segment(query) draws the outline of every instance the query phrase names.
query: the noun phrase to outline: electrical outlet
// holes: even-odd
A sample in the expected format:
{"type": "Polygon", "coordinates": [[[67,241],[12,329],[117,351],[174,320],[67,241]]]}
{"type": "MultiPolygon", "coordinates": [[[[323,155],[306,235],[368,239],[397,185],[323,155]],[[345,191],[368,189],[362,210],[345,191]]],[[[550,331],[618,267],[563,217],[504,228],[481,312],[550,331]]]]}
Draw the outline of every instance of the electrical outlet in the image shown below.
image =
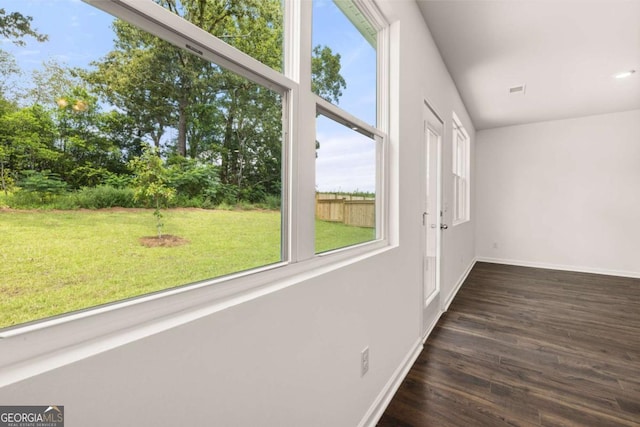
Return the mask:
{"type": "Polygon", "coordinates": [[[369,347],[365,347],[361,352],[361,376],[363,376],[368,372],[369,366],[369,347]]]}

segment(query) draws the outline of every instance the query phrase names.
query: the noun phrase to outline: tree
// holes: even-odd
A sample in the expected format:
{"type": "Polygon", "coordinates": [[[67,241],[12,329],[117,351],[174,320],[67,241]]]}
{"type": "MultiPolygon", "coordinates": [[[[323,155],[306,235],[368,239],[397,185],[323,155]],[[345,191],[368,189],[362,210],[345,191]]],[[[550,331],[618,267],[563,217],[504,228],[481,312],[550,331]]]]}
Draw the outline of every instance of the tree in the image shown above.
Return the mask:
{"type": "Polygon", "coordinates": [[[340,74],[341,67],[340,62],[341,57],[340,54],[333,54],[332,50],[328,47],[317,46],[313,48],[312,67],[312,91],[328,101],[338,103],[339,99],[342,95],[342,89],[346,87],[346,83],[344,79],[340,74]]]}
{"type": "MultiPolygon", "coordinates": [[[[31,26],[32,21],[32,17],[26,16],[18,12],[7,13],[4,8],[0,8],[0,38],[9,40],[19,46],[23,46],[27,43],[23,39],[30,36],[39,42],[43,42],[47,40],[49,36],[41,34],[31,26]]],[[[9,88],[8,86],[10,81],[9,77],[19,74],[20,71],[15,62],[14,58],[8,53],[0,48],[0,97],[5,97],[9,88]]]]}
{"type": "Polygon", "coordinates": [[[70,68],[64,64],[52,59],[50,59],[42,63],[42,69],[36,69],[31,72],[32,87],[26,90],[24,101],[30,104],[38,104],[52,108],[58,107],[57,101],[62,97],[72,92],[77,87],[83,87],[84,83],[80,76],[78,75],[79,71],[70,68]]]}
{"type": "Polygon", "coordinates": [[[165,167],[157,149],[148,145],[143,151],[142,155],[133,159],[130,163],[131,168],[134,172],[134,178],[133,182],[136,200],[140,200],[153,203],[154,211],[153,215],[156,219],[156,225],[158,238],[162,238],[162,228],[164,224],[162,222],[161,203],[165,203],[171,200],[175,195],[175,190],[169,187],[168,171],[165,167]]]}
{"type": "Polygon", "coordinates": [[[13,56],[6,52],[0,49],[0,98],[5,99],[11,90],[11,78],[20,74],[20,69],[19,69],[13,56]]]}
{"type": "MultiPolygon", "coordinates": [[[[279,194],[281,177],[282,103],[280,95],[121,21],[115,21],[115,48],[101,60],[94,63],[95,69],[85,75],[86,79],[104,99],[136,121],[142,138],[158,148],[167,148],[177,154],[218,164],[221,183],[235,186],[249,198],[259,198],[267,194],[279,194]]],[[[278,71],[282,69],[283,18],[281,0],[202,1],[198,0],[155,0],[161,5],[278,71]]],[[[318,48],[313,51],[319,56],[314,61],[314,91],[337,101],[345,84],[340,74],[340,57],[327,48],[318,48]]]]}
{"type": "Polygon", "coordinates": [[[3,191],[8,192],[9,177],[14,183],[24,171],[30,170],[41,171],[55,168],[62,154],[55,148],[56,132],[55,125],[48,112],[38,105],[19,109],[11,109],[0,115],[0,181],[3,191]]]}
{"type": "Polygon", "coordinates": [[[27,36],[33,37],[36,41],[43,42],[47,40],[49,36],[38,33],[38,31],[31,26],[32,21],[32,17],[25,16],[18,12],[7,13],[4,8],[0,8],[0,36],[7,39],[12,40],[14,44],[21,46],[25,45],[23,38],[27,36]]]}
{"type": "Polygon", "coordinates": [[[52,196],[60,194],[65,191],[67,186],[65,182],[60,179],[60,177],[48,170],[40,171],[28,170],[23,173],[23,177],[19,184],[22,190],[28,192],[37,194],[40,198],[41,203],[46,203],[52,196]]]}

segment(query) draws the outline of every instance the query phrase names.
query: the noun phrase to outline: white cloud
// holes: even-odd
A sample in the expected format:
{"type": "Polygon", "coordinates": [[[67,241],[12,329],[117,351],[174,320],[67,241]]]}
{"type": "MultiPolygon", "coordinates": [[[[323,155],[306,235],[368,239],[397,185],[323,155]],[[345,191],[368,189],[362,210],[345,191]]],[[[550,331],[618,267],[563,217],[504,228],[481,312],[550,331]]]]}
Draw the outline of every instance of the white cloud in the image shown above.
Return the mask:
{"type": "Polygon", "coordinates": [[[42,52],[39,50],[29,50],[21,49],[14,55],[19,56],[31,56],[38,55],[42,52]]]}
{"type": "Polygon", "coordinates": [[[346,192],[361,191],[375,192],[376,177],[376,161],[375,142],[370,139],[345,128],[342,132],[334,129],[331,133],[325,132],[318,134],[320,145],[316,162],[316,185],[318,191],[342,191],[346,192]]]}

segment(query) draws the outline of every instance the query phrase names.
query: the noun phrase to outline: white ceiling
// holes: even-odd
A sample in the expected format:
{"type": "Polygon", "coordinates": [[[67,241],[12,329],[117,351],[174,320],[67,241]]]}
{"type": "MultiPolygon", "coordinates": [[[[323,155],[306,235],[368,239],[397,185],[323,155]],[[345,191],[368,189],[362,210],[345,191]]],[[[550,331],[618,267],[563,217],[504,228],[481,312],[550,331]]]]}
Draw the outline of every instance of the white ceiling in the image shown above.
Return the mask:
{"type": "Polygon", "coordinates": [[[636,109],[640,109],[640,0],[604,0],[594,1],[560,0],[433,1],[417,0],[429,28],[460,93],[477,130],[519,124],[636,109]],[[509,95],[509,87],[526,83],[526,93],[522,95],[509,95]],[[635,68],[636,73],[627,79],[614,79],[613,74],[635,68]]]}

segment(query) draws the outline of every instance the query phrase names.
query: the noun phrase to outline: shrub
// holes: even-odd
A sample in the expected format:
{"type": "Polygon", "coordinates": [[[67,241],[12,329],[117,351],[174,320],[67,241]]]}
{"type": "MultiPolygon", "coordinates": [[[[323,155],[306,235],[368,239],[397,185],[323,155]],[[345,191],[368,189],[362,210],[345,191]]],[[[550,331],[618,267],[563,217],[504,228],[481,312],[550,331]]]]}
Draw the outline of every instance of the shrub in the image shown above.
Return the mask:
{"type": "Polygon", "coordinates": [[[44,204],[51,200],[52,196],[60,194],[66,191],[67,185],[58,175],[47,170],[41,172],[30,170],[24,172],[24,176],[19,182],[22,192],[25,192],[37,194],[42,204],[44,204]]]}
{"type": "Polygon", "coordinates": [[[119,175],[111,173],[104,179],[104,184],[118,189],[122,189],[126,188],[130,185],[132,180],[131,176],[125,175],[119,175]]]}
{"type": "Polygon", "coordinates": [[[271,195],[267,195],[264,199],[260,204],[263,208],[271,210],[280,210],[281,208],[281,197],[279,196],[271,195]]]}
{"type": "Polygon", "coordinates": [[[188,159],[181,157],[172,158],[173,163],[168,167],[168,175],[169,185],[176,190],[177,194],[185,196],[191,199],[199,198],[201,200],[207,199],[212,201],[216,200],[220,183],[216,166],[200,162],[196,160],[188,159]]]}
{"type": "Polygon", "coordinates": [[[231,184],[220,184],[219,189],[216,200],[220,204],[234,205],[239,201],[238,192],[238,186],[231,184]]]}
{"type": "Polygon", "coordinates": [[[78,207],[89,209],[98,209],[116,207],[121,207],[128,208],[136,206],[134,195],[134,190],[130,188],[116,188],[109,185],[102,185],[95,187],[85,187],[74,194],[78,207]]]}
{"type": "Polygon", "coordinates": [[[33,192],[18,190],[6,197],[6,204],[10,207],[16,209],[38,209],[43,207],[43,203],[39,194],[33,192]]]}

